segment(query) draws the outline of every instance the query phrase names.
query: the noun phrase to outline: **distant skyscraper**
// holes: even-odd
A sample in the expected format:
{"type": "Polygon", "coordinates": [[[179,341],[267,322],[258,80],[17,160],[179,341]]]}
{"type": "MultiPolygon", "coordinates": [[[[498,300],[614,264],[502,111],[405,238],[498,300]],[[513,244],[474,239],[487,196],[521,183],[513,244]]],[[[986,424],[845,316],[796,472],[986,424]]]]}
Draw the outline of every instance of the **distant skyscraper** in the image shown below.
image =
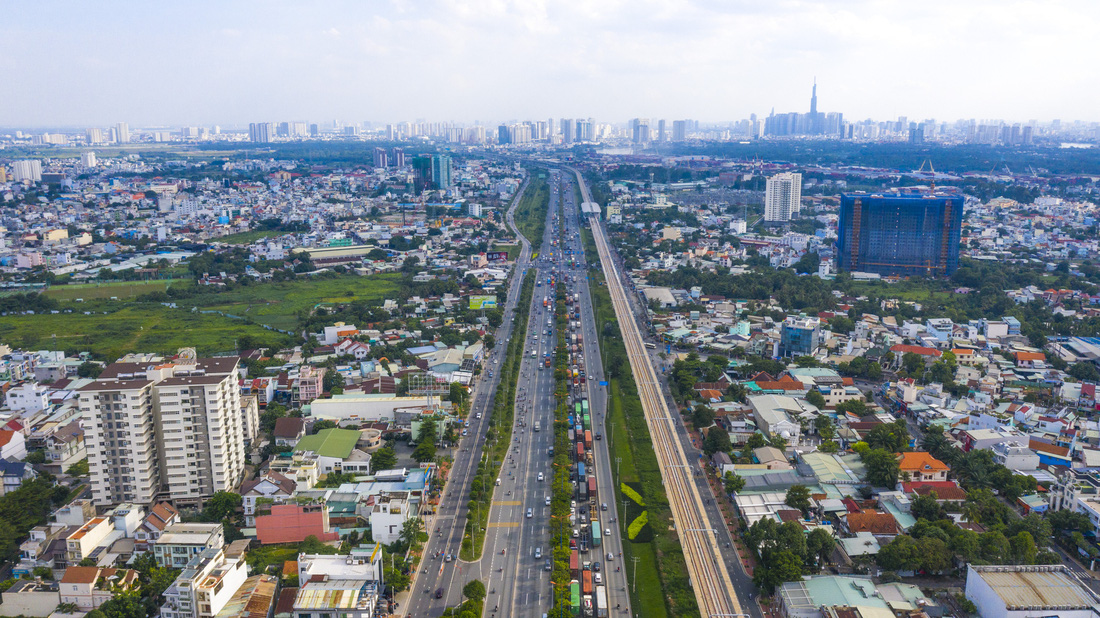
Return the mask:
{"type": "Polygon", "coordinates": [[[393,148],[393,165],[398,168],[402,168],[406,166],[406,158],[402,148],[393,148]]]}
{"type": "Polygon", "coordinates": [[[512,137],[510,127],[504,123],[498,126],[498,135],[497,140],[498,144],[505,145],[512,143],[512,137]]]}
{"type": "Polygon", "coordinates": [[[42,178],[42,168],[40,160],[19,160],[12,163],[12,175],[15,182],[29,181],[36,182],[41,182],[42,178]]]}
{"type": "Polygon", "coordinates": [[[574,142],[576,136],[575,131],[575,123],[573,119],[561,119],[561,130],[563,139],[563,143],[568,144],[574,142]]]}
{"type": "Polygon", "coordinates": [[[801,187],[801,173],[781,173],[767,179],[766,188],[764,220],[768,222],[785,222],[800,211],[801,187]]]}
{"type": "Polygon", "coordinates": [[[433,161],[431,156],[425,155],[413,157],[412,164],[414,175],[414,187],[417,193],[431,189],[432,183],[433,161]]]}
{"type": "Polygon", "coordinates": [[[657,127],[657,142],[664,142],[668,141],[668,136],[666,130],[666,119],[659,119],[657,127]]]}
{"type": "Polygon", "coordinates": [[[95,153],[89,151],[81,154],[81,162],[83,167],[88,168],[93,168],[97,166],[97,159],[95,153]]]}
{"type": "Polygon", "coordinates": [[[130,142],[130,135],[127,123],[123,122],[117,123],[115,128],[116,132],[116,143],[122,144],[130,142]]]}
{"type": "Polygon", "coordinates": [[[432,181],[435,188],[442,190],[448,190],[452,188],[452,168],[450,155],[440,155],[432,156],[432,181]]]}
{"type": "Polygon", "coordinates": [[[837,248],[837,265],[842,270],[904,276],[949,276],[957,270],[963,206],[963,197],[959,194],[910,190],[896,190],[880,194],[845,194],[841,201],[837,248]]]}
{"type": "Polygon", "coordinates": [[[682,120],[674,120],[673,125],[672,140],[676,142],[681,142],[686,141],[687,132],[687,125],[688,121],[682,120]]]}
{"type": "Polygon", "coordinates": [[[273,131],[271,123],[250,123],[249,128],[249,138],[251,142],[260,143],[269,143],[271,140],[273,131]]]}
{"type": "Polygon", "coordinates": [[[650,127],[648,118],[636,118],[631,120],[631,132],[632,142],[639,145],[649,143],[650,139],[650,127]]]}
{"type": "Polygon", "coordinates": [[[89,144],[100,144],[105,142],[103,132],[100,128],[90,128],[86,130],[86,139],[89,144]]]}
{"type": "Polygon", "coordinates": [[[373,166],[376,168],[384,168],[388,167],[388,156],[386,150],[383,148],[375,148],[373,152],[373,166]]]}
{"type": "Polygon", "coordinates": [[[310,136],[315,137],[319,137],[320,133],[319,125],[317,123],[313,123],[309,125],[309,130],[310,136]]]}

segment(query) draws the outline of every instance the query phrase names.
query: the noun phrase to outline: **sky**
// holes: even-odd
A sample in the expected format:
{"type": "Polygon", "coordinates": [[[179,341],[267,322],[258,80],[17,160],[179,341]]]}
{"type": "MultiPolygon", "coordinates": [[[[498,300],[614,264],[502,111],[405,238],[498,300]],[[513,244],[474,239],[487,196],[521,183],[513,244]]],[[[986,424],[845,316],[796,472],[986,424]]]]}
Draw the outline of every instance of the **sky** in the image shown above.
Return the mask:
{"type": "Polygon", "coordinates": [[[0,0],[0,127],[105,126],[124,120],[132,126],[238,126],[252,122],[351,122],[448,121],[466,124],[576,117],[620,124],[634,117],[728,121],[776,112],[808,111],[811,86],[817,79],[819,112],[842,111],[846,119],[1029,120],[1097,120],[1100,90],[1094,29],[1100,21],[1100,2],[1093,0],[630,0],[364,0],[341,2],[260,1],[28,2],[0,0]]]}

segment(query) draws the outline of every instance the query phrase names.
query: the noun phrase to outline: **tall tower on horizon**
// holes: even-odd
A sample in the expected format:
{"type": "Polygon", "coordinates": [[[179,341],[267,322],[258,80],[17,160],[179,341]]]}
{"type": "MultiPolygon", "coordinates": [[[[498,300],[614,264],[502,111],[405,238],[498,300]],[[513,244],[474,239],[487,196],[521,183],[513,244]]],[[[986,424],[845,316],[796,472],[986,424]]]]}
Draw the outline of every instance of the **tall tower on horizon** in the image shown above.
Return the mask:
{"type": "Polygon", "coordinates": [[[814,79],[812,93],[810,108],[810,112],[811,116],[816,116],[817,112],[817,106],[816,83],[816,76],[814,79]]]}

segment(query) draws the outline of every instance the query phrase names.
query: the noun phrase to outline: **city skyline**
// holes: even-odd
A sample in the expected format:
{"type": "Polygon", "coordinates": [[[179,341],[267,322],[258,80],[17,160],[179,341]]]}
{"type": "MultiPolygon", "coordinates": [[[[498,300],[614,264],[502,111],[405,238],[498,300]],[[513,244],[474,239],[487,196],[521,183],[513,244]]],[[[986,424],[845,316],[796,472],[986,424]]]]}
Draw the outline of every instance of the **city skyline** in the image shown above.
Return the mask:
{"type": "Polygon", "coordinates": [[[76,4],[48,13],[36,6],[13,6],[0,30],[0,53],[17,60],[9,73],[17,87],[4,91],[0,125],[8,127],[109,126],[124,120],[132,126],[185,125],[245,126],[259,119],[290,119],[395,122],[423,118],[491,126],[506,119],[589,117],[622,123],[633,117],[697,119],[712,123],[807,109],[810,87],[817,77],[819,109],[840,111],[849,119],[1002,119],[1008,122],[1098,120],[1090,105],[1097,87],[1075,73],[1076,61],[1089,56],[1087,26],[1100,16],[1100,7],[1085,2],[1021,3],[1008,7],[986,2],[913,8],[856,2],[839,9],[824,2],[756,6],[689,1],[589,6],[583,3],[386,3],[370,7],[334,2],[322,10],[273,5],[261,12],[248,5],[151,6],[122,4],[107,12],[76,4]],[[1042,74],[1044,88],[1024,88],[1032,76],[1042,74]]]}

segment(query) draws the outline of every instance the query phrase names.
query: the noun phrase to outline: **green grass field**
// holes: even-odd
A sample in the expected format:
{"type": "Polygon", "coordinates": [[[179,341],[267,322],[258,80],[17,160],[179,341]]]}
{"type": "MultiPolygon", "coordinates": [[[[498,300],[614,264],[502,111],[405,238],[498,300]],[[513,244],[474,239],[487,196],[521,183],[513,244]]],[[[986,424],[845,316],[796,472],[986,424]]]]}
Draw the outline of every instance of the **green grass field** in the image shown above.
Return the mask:
{"type": "Polygon", "coordinates": [[[393,296],[399,291],[399,274],[382,274],[368,277],[349,275],[331,279],[297,279],[292,281],[260,284],[179,301],[181,307],[197,306],[201,309],[217,310],[284,330],[295,330],[300,312],[309,312],[317,305],[361,301],[377,302],[393,296]]]}
{"type": "Polygon", "coordinates": [[[120,300],[128,300],[155,291],[164,291],[171,287],[193,286],[193,281],[186,279],[162,280],[122,282],[70,284],[51,287],[43,293],[46,297],[61,301],[73,301],[77,299],[92,300],[104,300],[116,297],[120,300]]]}
{"type": "Polygon", "coordinates": [[[509,261],[515,261],[519,256],[522,248],[517,244],[512,245],[496,245],[493,250],[498,251],[507,251],[509,261]]]}
{"type": "Polygon", "coordinates": [[[78,309],[72,313],[8,316],[0,317],[0,342],[25,349],[61,349],[70,352],[89,351],[101,358],[111,360],[130,352],[174,353],[181,347],[195,347],[201,355],[235,350],[235,342],[245,337],[258,341],[281,345],[289,344],[292,338],[243,321],[151,304],[144,304],[106,313],[100,311],[87,315],[78,309]]]}
{"type": "Polygon", "coordinates": [[[251,244],[262,239],[279,237],[287,234],[287,232],[283,232],[268,230],[253,230],[229,235],[212,240],[215,242],[238,245],[246,245],[251,244]]]}

